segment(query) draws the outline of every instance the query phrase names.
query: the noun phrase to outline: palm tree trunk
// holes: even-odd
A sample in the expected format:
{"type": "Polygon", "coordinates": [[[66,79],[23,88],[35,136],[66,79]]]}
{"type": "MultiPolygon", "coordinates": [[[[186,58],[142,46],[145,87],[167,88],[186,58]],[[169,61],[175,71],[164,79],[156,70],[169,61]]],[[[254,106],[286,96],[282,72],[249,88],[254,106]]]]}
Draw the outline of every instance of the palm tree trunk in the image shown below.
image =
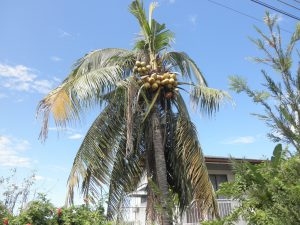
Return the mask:
{"type": "Polygon", "coordinates": [[[157,183],[162,195],[160,200],[163,208],[162,217],[162,225],[172,225],[172,214],[171,216],[172,208],[171,210],[169,205],[168,207],[169,194],[167,178],[166,162],[165,159],[163,141],[163,136],[162,136],[160,123],[157,111],[154,107],[151,117],[153,136],[153,145],[154,153],[156,168],[156,175],[157,183]]]}

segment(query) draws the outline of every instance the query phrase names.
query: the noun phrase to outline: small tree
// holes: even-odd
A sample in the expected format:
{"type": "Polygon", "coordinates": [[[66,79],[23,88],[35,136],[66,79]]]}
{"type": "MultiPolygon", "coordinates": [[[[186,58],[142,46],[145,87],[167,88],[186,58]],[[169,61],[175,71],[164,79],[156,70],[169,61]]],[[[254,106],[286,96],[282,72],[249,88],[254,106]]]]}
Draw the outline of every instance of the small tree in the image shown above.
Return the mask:
{"type": "MultiPolygon", "coordinates": [[[[277,142],[282,141],[286,143],[291,144],[300,152],[300,122],[299,118],[300,114],[300,66],[297,68],[292,67],[293,57],[295,62],[296,58],[294,54],[295,47],[300,38],[300,24],[298,24],[295,31],[292,35],[286,48],[283,47],[280,28],[277,24],[277,16],[272,16],[267,12],[264,20],[269,30],[270,34],[265,34],[259,29],[255,27],[257,31],[260,35],[262,39],[250,39],[255,43],[258,48],[264,52],[265,57],[261,58],[256,57],[252,58],[257,62],[262,63],[270,66],[279,76],[278,81],[270,76],[268,74],[265,70],[261,70],[265,80],[264,87],[266,88],[262,90],[252,90],[247,84],[246,79],[236,76],[230,77],[230,88],[238,93],[245,92],[248,96],[252,98],[254,102],[262,105],[265,110],[265,114],[254,114],[264,121],[273,129],[268,135],[273,141],[277,142]],[[295,73],[292,72],[296,69],[295,73]]],[[[299,58],[299,51],[297,55],[299,58]]]]}
{"type": "Polygon", "coordinates": [[[283,150],[281,144],[278,144],[274,150],[271,160],[262,163],[257,165],[253,165],[248,162],[234,162],[233,166],[235,173],[235,181],[222,184],[218,193],[229,197],[239,201],[239,207],[234,210],[229,216],[220,221],[207,222],[206,225],[234,224],[233,222],[240,216],[250,224],[257,225],[279,225],[283,224],[288,225],[300,224],[300,159],[299,155],[289,158],[286,156],[286,150],[283,150]]]}
{"type": "Polygon", "coordinates": [[[300,110],[300,67],[298,66],[296,73],[293,75],[292,58],[296,56],[293,53],[296,45],[300,38],[300,25],[298,25],[286,48],[283,48],[280,29],[276,24],[277,16],[271,17],[269,13],[266,13],[265,22],[271,35],[264,34],[260,29],[256,28],[262,39],[251,39],[265,54],[265,58],[254,58],[255,62],[263,63],[270,66],[280,76],[277,78],[271,78],[264,69],[262,71],[265,81],[263,90],[252,90],[247,84],[245,79],[236,76],[230,77],[231,84],[231,88],[238,93],[244,92],[256,102],[262,105],[265,110],[265,115],[255,114],[262,119],[272,128],[272,132],[268,135],[272,140],[277,142],[281,141],[292,145],[297,149],[297,154],[287,156],[288,150],[283,150],[281,144],[277,145],[270,160],[257,165],[253,165],[246,162],[238,163],[233,161],[233,166],[235,173],[235,181],[223,184],[218,193],[234,199],[239,202],[239,206],[228,216],[221,220],[204,223],[207,225],[233,224],[240,216],[250,224],[259,225],[276,225],[284,224],[289,225],[300,224],[300,135],[300,126],[299,122],[300,110]]]}
{"type": "Polygon", "coordinates": [[[17,213],[23,209],[26,205],[29,200],[29,198],[33,192],[32,186],[34,185],[35,181],[35,173],[33,173],[29,176],[23,179],[24,180],[20,183],[16,182],[15,179],[17,176],[16,172],[18,171],[16,169],[12,169],[10,175],[6,177],[0,177],[0,193],[2,196],[2,198],[0,198],[0,205],[2,205],[9,213],[14,214],[12,213],[17,213]]]}

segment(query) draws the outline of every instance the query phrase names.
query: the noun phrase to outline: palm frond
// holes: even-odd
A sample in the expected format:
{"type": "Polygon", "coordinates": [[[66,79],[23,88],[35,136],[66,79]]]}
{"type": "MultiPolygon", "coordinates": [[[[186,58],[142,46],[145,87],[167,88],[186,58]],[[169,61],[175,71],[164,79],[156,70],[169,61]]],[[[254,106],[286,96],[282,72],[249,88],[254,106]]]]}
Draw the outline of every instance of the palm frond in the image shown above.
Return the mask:
{"type": "Polygon", "coordinates": [[[178,205],[181,213],[189,206],[192,201],[192,191],[191,182],[188,178],[186,171],[185,164],[182,160],[182,157],[178,153],[175,148],[176,144],[176,134],[175,136],[177,126],[178,114],[174,114],[170,111],[167,115],[167,131],[165,135],[167,135],[166,150],[166,162],[168,173],[168,182],[173,193],[178,196],[178,205]]]}
{"type": "Polygon", "coordinates": [[[213,189],[208,174],[204,159],[203,153],[197,137],[196,129],[193,123],[180,112],[179,111],[175,132],[175,151],[177,162],[177,166],[183,168],[182,176],[186,175],[186,179],[190,182],[192,190],[192,196],[194,200],[198,203],[199,209],[202,213],[210,211],[214,215],[218,215],[218,209],[213,189]]]}
{"type": "Polygon", "coordinates": [[[153,42],[153,45],[156,53],[157,53],[171,46],[170,44],[174,41],[174,33],[167,29],[166,30],[165,24],[160,24],[154,20],[152,20],[152,24],[154,31],[154,35],[153,35],[155,38],[153,42]]]}
{"type": "Polygon", "coordinates": [[[211,115],[218,110],[220,106],[224,101],[225,100],[231,100],[231,98],[229,94],[223,91],[211,88],[202,85],[198,85],[193,88],[193,89],[190,94],[190,97],[192,105],[195,109],[200,108],[200,110],[208,115],[211,115]]]}
{"type": "Polygon", "coordinates": [[[151,29],[147,20],[147,17],[144,9],[143,4],[140,0],[136,0],[132,2],[129,7],[130,12],[135,16],[139,23],[145,38],[147,39],[151,34],[151,29]]]}
{"type": "Polygon", "coordinates": [[[207,86],[207,83],[202,73],[194,61],[184,52],[176,52],[172,51],[174,52],[169,52],[163,55],[163,60],[165,60],[172,65],[175,69],[179,71],[183,77],[186,77],[193,81],[192,74],[197,81],[197,85],[200,85],[207,86]]]}
{"type": "Polygon", "coordinates": [[[115,215],[120,219],[122,219],[122,207],[126,206],[126,202],[129,194],[136,191],[144,173],[144,164],[143,155],[139,153],[145,150],[139,150],[137,154],[127,160],[126,157],[126,131],[124,131],[124,134],[118,145],[116,149],[116,155],[113,167],[111,174],[109,190],[108,203],[108,217],[112,219],[115,215]]]}
{"type": "Polygon", "coordinates": [[[97,187],[103,187],[109,183],[111,169],[114,162],[115,146],[118,142],[122,133],[122,127],[124,130],[124,125],[125,121],[124,116],[124,89],[120,88],[114,97],[106,107],[95,120],[84,139],[75,157],[68,181],[68,189],[67,200],[71,205],[73,202],[74,192],[74,188],[80,185],[80,180],[82,180],[82,189],[84,193],[89,193],[90,196],[97,196],[97,187]]]}
{"type": "Polygon", "coordinates": [[[153,13],[156,7],[157,9],[158,5],[158,2],[151,2],[149,8],[149,20],[148,18],[150,29],[152,28],[152,21],[153,13]]]}
{"type": "Polygon", "coordinates": [[[129,51],[122,49],[105,49],[94,51],[88,54],[79,60],[78,60],[69,76],[63,81],[61,85],[52,91],[38,104],[37,115],[43,114],[43,125],[41,130],[40,137],[43,141],[47,136],[48,121],[51,112],[52,113],[56,124],[60,126],[65,126],[68,122],[79,119],[80,112],[85,109],[101,102],[102,101],[101,97],[105,94],[114,89],[119,81],[121,80],[124,71],[123,68],[118,65],[112,64],[109,59],[118,55],[128,53],[129,51]]]}

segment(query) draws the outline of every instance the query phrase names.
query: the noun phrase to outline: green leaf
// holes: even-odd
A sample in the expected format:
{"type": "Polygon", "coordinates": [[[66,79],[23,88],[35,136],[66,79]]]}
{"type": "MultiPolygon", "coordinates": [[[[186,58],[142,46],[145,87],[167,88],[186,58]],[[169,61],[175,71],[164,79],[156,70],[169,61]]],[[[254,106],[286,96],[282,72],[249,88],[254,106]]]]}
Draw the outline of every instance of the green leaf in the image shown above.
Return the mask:
{"type": "Polygon", "coordinates": [[[271,161],[273,166],[276,167],[279,165],[282,158],[283,148],[282,150],[282,146],[283,145],[279,144],[274,148],[273,155],[271,158],[271,161]]]}

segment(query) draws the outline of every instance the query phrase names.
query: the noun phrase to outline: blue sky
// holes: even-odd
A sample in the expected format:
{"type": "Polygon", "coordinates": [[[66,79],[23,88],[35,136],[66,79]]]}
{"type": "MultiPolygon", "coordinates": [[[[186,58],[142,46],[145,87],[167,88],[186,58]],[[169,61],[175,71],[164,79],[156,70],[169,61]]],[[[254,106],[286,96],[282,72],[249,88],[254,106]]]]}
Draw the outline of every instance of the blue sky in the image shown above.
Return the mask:
{"type": "MultiPolygon", "coordinates": [[[[47,92],[58,85],[66,76],[75,61],[89,51],[109,47],[132,48],[135,36],[139,31],[136,20],[128,12],[129,0],[100,1],[92,0],[85,1],[57,0],[47,1],[29,0],[25,1],[3,0],[0,4],[0,104],[1,108],[0,127],[0,176],[9,174],[9,169],[17,167],[20,178],[27,175],[33,170],[37,171],[37,189],[48,194],[49,198],[57,205],[61,205],[64,201],[67,177],[77,150],[89,126],[99,111],[96,109],[87,113],[82,123],[71,126],[58,133],[53,123],[50,124],[49,138],[42,144],[38,139],[41,121],[36,119],[36,108],[38,103],[47,92]]],[[[228,91],[228,76],[234,74],[246,76],[252,88],[259,87],[262,80],[260,71],[262,67],[247,60],[248,56],[256,56],[260,54],[247,37],[257,37],[252,25],[265,29],[264,24],[221,7],[207,0],[159,0],[160,7],[155,11],[155,17],[161,22],[165,22],[170,30],[175,32],[177,38],[172,48],[187,52],[198,64],[208,81],[209,86],[228,91]]],[[[237,106],[224,105],[214,118],[207,118],[191,112],[193,120],[197,126],[200,140],[204,153],[208,155],[262,158],[270,156],[274,145],[265,137],[269,129],[260,121],[249,114],[253,112],[261,112],[261,108],[253,103],[245,95],[237,95],[230,92],[237,106]]],[[[214,0],[259,19],[263,17],[265,9],[249,1],[214,0]]],[[[295,20],[280,15],[280,24],[285,30],[293,31],[296,24],[295,20]]],[[[289,34],[283,31],[283,38],[287,38],[289,34]]]]}

